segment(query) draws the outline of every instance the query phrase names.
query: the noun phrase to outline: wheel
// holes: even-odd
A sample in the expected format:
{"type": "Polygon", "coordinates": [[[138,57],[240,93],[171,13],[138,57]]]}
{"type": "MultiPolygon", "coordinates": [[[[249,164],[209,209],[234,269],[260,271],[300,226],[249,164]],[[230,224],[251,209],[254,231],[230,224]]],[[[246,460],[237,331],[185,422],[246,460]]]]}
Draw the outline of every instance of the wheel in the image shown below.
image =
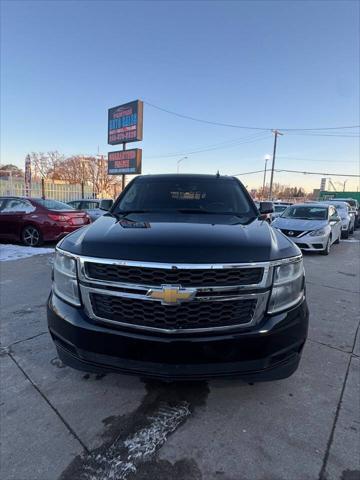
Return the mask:
{"type": "Polygon", "coordinates": [[[40,233],[39,229],[32,225],[29,225],[25,227],[24,228],[21,235],[21,239],[22,241],[25,245],[34,247],[39,246],[43,243],[41,232],[40,233]]]}
{"type": "Polygon", "coordinates": [[[331,243],[331,239],[329,236],[325,249],[320,252],[323,255],[329,255],[330,251],[331,243]]]}
{"type": "Polygon", "coordinates": [[[347,231],[342,231],[342,238],[347,239],[349,236],[349,229],[345,230],[347,231]]]}

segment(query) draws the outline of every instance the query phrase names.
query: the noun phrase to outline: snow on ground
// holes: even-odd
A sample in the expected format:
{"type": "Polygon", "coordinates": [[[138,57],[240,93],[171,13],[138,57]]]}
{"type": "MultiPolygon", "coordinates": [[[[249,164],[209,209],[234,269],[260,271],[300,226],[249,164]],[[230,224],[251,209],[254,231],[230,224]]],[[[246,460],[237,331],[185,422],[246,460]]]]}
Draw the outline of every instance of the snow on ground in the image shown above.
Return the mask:
{"type": "Polygon", "coordinates": [[[29,247],[20,245],[6,244],[0,244],[0,261],[7,261],[16,260],[29,257],[34,255],[54,253],[54,248],[41,248],[29,247]]]}

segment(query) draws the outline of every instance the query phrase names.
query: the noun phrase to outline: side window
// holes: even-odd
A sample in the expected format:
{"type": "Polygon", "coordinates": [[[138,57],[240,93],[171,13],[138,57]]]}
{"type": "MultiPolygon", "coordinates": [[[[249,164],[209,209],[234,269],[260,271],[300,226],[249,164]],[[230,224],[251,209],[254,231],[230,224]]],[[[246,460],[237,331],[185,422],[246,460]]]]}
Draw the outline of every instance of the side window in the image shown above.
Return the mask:
{"type": "Polygon", "coordinates": [[[2,213],[30,213],[34,211],[35,211],[35,207],[29,202],[25,200],[19,199],[9,199],[6,204],[3,210],[2,209],[2,213]]]}
{"type": "Polygon", "coordinates": [[[1,198],[0,201],[0,214],[3,211],[6,205],[7,201],[7,199],[3,198],[1,198]]]}
{"type": "Polygon", "coordinates": [[[336,208],[332,207],[329,208],[329,213],[330,219],[334,220],[335,219],[339,216],[338,212],[337,212],[336,208]]]}
{"type": "Polygon", "coordinates": [[[99,204],[97,202],[87,201],[83,201],[82,204],[81,208],[84,209],[95,209],[99,208],[99,204]]]}
{"type": "Polygon", "coordinates": [[[69,205],[75,209],[79,209],[80,207],[80,203],[82,202],[78,201],[72,201],[67,203],[69,204],[69,205]]]}

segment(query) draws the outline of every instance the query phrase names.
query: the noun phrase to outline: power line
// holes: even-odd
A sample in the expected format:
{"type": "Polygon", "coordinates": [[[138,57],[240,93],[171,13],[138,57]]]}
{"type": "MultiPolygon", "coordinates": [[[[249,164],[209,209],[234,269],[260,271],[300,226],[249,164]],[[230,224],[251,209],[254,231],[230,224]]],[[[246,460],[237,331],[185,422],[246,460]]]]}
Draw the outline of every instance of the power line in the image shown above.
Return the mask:
{"type": "MultiPolygon", "coordinates": [[[[232,128],[235,128],[251,130],[271,131],[275,128],[271,127],[262,127],[244,126],[233,124],[213,121],[202,119],[188,115],[182,114],[159,106],[146,101],[144,101],[145,104],[151,107],[169,114],[185,119],[201,123],[232,128]]],[[[360,125],[356,125],[354,126],[328,127],[306,128],[280,128],[280,130],[289,131],[299,131],[332,130],[338,130],[359,128],[360,125]]]]}
{"type": "Polygon", "coordinates": [[[298,157],[282,156],[278,156],[279,161],[280,160],[289,160],[308,161],[316,163],[317,162],[336,163],[356,163],[356,160],[334,160],[326,159],[328,160],[322,159],[308,158],[298,157]]]}
{"type": "MultiPolygon", "coordinates": [[[[300,171],[296,170],[276,169],[273,171],[278,172],[296,173],[305,174],[315,175],[330,176],[351,177],[360,177],[360,175],[350,174],[327,173],[321,172],[300,171]]],[[[259,173],[261,173],[265,170],[259,170],[257,171],[247,172],[235,174],[232,176],[240,176],[259,173]]]]}
{"type": "Polygon", "coordinates": [[[360,177],[360,175],[352,174],[340,174],[334,173],[314,172],[304,171],[290,170],[280,169],[275,171],[279,172],[283,172],[296,173],[307,174],[318,175],[331,176],[350,177],[360,177]]]}
{"type": "Polygon", "coordinates": [[[339,137],[356,138],[360,138],[360,135],[354,134],[348,134],[326,133],[299,133],[289,132],[288,135],[307,136],[318,136],[335,137],[339,137]]]}
{"type": "Polygon", "coordinates": [[[150,158],[154,159],[159,158],[165,158],[176,157],[184,155],[191,155],[210,151],[219,150],[226,148],[231,148],[245,144],[254,143],[261,141],[265,139],[270,138],[268,133],[264,135],[264,133],[257,133],[243,139],[244,140],[232,141],[227,143],[225,142],[221,144],[215,144],[212,148],[211,144],[208,148],[206,147],[199,149],[192,150],[181,152],[172,153],[161,155],[157,155],[147,156],[146,158],[150,158]]]}

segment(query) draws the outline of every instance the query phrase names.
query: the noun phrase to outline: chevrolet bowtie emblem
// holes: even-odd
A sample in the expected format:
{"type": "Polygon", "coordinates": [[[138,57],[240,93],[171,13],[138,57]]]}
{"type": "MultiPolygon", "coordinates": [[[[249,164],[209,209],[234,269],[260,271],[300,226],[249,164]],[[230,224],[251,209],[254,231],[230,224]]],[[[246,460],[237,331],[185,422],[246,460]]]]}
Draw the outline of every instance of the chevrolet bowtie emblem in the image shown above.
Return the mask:
{"type": "Polygon", "coordinates": [[[158,289],[151,289],[147,292],[147,296],[155,300],[161,300],[162,305],[177,305],[183,302],[190,301],[193,299],[196,294],[196,289],[186,288],[182,288],[181,286],[171,285],[163,285],[158,289]]]}

